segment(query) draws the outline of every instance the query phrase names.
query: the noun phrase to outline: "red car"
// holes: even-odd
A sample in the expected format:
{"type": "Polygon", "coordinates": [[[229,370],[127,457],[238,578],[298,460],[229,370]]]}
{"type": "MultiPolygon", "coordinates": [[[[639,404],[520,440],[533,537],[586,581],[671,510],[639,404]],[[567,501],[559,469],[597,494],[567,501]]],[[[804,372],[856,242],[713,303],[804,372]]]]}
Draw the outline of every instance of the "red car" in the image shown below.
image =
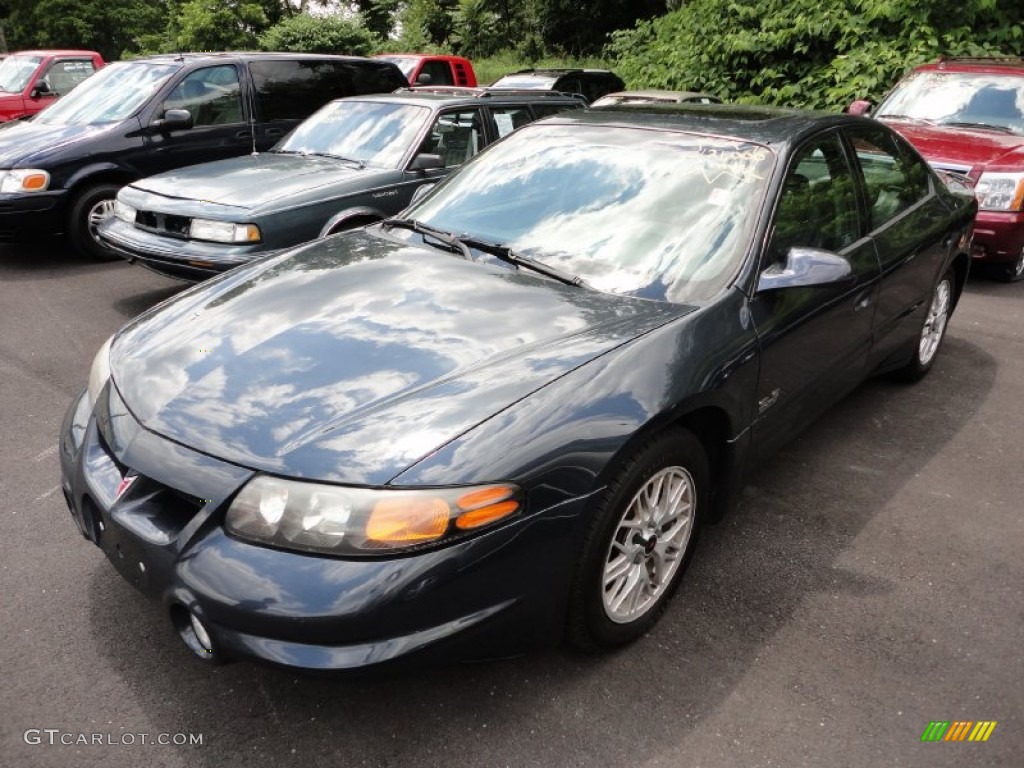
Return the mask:
{"type": "Polygon", "coordinates": [[[447,85],[473,87],[477,85],[477,79],[471,62],[467,59],[458,56],[425,54],[381,54],[375,57],[391,62],[399,67],[411,85],[447,85]]]}
{"type": "MultiPolygon", "coordinates": [[[[890,125],[911,141],[933,167],[967,176],[975,186],[979,207],[975,225],[972,255],[975,261],[989,265],[998,277],[1008,281],[1024,279],[1024,58],[947,58],[917,67],[904,77],[873,112],[874,117],[890,125]]],[[[853,102],[849,112],[864,115],[871,107],[867,101],[853,102]]]]}
{"type": "Polygon", "coordinates": [[[85,50],[31,50],[17,52],[9,55],[0,62],[0,123],[35,114],[63,95],[105,64],[99,53],[85,50]]]}

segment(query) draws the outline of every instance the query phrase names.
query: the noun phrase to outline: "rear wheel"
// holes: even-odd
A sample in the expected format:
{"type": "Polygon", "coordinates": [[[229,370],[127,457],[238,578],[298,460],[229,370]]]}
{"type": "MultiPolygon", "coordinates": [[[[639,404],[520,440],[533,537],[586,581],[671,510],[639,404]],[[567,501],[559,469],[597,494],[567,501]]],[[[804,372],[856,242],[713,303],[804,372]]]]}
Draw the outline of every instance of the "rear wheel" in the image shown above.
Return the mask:
{"type": "Polygon", "coordinates": [[[895,377],[908,382],[918,381],[926,375],[933,365],[944,337],[953,307],[955,283],[955,278],[952,272],[947,272],[937,284],[922,325],[914,355],[905,367],[894,372],[895,377]]]}
{"type": "Polygon", "coordinates": [[[109,261],[119,259],[118,255],[109,250],[99,242],[96,232],[99,225],[113,214],[116,195],[121,186],[114,184],[99,184],[83,190],[75,199],[70,210],[67,231],[70,242],[80,254],[90,259],[98,261],[109,261]]]}
{"type": "Polygon", "coordinates": [[[675,430],[659,435],[624,460],[598,500],[573,585],[569,612],[568,635],[571,643],[585,650],[609,649],[631,641],[651,628],[659,619],[680,582],[696,544],[699,527],[708,497],[709,469],[705,451],[695,436],[686,430],[675,430]]]}
{"type": "Polygon", "coordinates": [[[1024,279],[1024,249],[1022,249],[1016,261],[1000,267],[998,274],[999,278],[1006,282],[1015,282],[1024,279]]]}

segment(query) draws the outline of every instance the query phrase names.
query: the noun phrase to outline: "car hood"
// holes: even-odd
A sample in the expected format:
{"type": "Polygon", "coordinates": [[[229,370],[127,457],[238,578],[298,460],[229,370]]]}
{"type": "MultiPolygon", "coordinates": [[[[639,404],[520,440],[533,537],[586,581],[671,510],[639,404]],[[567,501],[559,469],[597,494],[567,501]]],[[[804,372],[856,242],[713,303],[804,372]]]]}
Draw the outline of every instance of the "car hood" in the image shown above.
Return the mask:
{"type": "Polygon", "coordinates": [[[41,123],[34,119],[6,122],[0,131],[0,168],[25,167],[33,162],[45,161],[49,155],[62,150],[69,145],[92,137],[109,129],[110,125],[54,125],[41,123]]]}
{"type": "Polygon", "coordinates": [[[882,120],[909,140],[930,163],[967,173],[975,178],[985,169],[1010,164],[1010,168],[1024,166],[1024,136],[1004,134],[993,131],[934,126],[924,124],[882,120]]]}
{"type": "Polygon", "coordinates": [[[269,202],[322,187],[339,184],[374,172],[331,158],[270,153],[262,153],[195,165],[149,177],[133,183],[134,188],[166,197],[184,200],[195,200],[248,209],[256,208],[269,202]]]}
{"type": "Polygon", "coordinates": [[[127,406],[146,429],[208,454],[255,469],[307,478],[379,486],[466,431],[557,378],[620,345],[690,311],[691,307],[619,297],[557,282],[495,262],[471,262],[443,251],[400,243],[371,232],[356,232],[320,241],[232,273],[195,289],[127,326],[112,344],[112,378],[127,406]]]}

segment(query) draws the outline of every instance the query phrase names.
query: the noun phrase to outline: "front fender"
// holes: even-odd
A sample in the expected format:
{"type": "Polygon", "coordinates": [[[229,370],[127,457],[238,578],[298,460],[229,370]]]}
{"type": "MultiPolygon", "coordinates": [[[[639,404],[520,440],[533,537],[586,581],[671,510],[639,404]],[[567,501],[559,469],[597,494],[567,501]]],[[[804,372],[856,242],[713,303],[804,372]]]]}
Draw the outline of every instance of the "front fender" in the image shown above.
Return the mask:
{"type": "Polygon", "coordinates": [[[379,209],[367,206],[357,206],[344,209],[330,218],[323,227],[317,237],[324,238],[334,230],[339,224],[343,224],[347,221],[358,219],[371,219],[381,220],[387,217],[388,214],[379,209]]]}

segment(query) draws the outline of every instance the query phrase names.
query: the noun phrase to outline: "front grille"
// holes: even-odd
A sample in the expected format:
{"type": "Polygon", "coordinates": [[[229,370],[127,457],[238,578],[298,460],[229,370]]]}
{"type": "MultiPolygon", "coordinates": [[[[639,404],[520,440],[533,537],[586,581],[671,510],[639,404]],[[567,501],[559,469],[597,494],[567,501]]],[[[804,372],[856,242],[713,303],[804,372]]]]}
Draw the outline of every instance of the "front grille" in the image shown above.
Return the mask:
{"type": "Polygon", "coordinates": [[[183,216],[150,211],[138,211],[136,215],[135,226],[140,229],[181,239],[187,239],[189,235],[191,218],[183,216]]]}

